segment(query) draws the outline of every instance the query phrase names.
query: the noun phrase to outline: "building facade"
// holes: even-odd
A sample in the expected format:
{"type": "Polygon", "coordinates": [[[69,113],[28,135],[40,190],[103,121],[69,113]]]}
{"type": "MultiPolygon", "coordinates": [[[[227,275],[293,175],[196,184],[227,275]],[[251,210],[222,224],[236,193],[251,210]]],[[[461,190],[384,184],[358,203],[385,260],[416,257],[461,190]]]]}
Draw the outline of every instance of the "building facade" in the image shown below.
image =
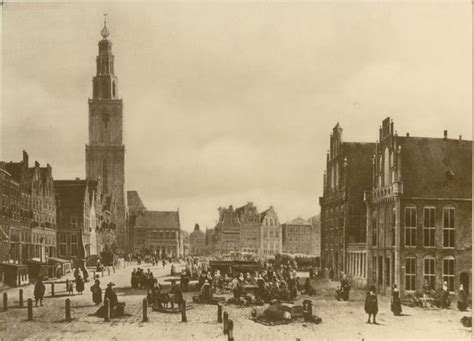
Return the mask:
{"type": "Polygon", "coordinates": [[[161,258],[176,257],[182,256],[180,222],[179,215],[179,211],[146,211],[138,215],[135,222],[133,251],[139,253],[149,253],[155,254],[161,258]]]}
{"type": "Polygon", "coordinates": [[[261,213],[259,217],[260,225],[260,244],[259,253],[262,255],[272,255],[281,254],[282,250],[282,230],[277,214],[271,205],[267,210],[261,213]]]}
{"type": "Polygon", "coordinates": [[[320,241],[321,229],[320,217],[321,216],[317,215],[310,218],[309,221],[311,223],[313,230],[312,238],[311,242],[312,242],[311,248],[312,252],[313,255],[320,256],[321,254],[320,248],[321,246],[321,239],[320,241]]]}
{"type": "Polygon", "coordinates": [[[240,223],[240,250],[246,252],[258,253],[260,248],[260,224],[259,215],[256,206],[252,202],[248,202],[247,204],[241,207],[236,209],[238,220],[240,223]]]}
{"type": "Polygon", "coordinates": [[[96,213],[96,194],[93,189],[96,184],[91,184],[91,180],[81,180],[78,178],[75,180],[56,180],[54,183],[56,194],[57,217],[58,227],[57,238],[58,252],[59,258],[70,259],[78,258],[81,259],[97,254],[102,248],[98,240],[98,236],[100,227],[96,213]]]}
{"type": "Polygon", "coordinates": [[[142,214],[147,210],[137,191],[127,191],[128,215],[128,223],[129,241],[132,245],[136,245],[134,240],[135,236],[135,231],[134,231],[138,215],[142,214]]]}
{"type": "Polygon", "coordinates": [[[29,167],[29,155],[23,150],[23,159],[19,162],[9,162],[2,165],[3,169],[2,176],[4,180],[4,186],[9,188],[11,195],[2,195],[4,202],[10,202],[10,209],[4,207],[3,230],[7,235],[6,228],[8,224],[8,248],[7,257],[10,262],[19,263],[23,260],[30,259],[46,262],[47,257],[56,257],[56,216],[55,193],[53,184],[52,167],[48,164],[42,168],[36,160],[33,167],[29,167]]]}
{"type": "Polygon", "coordinates": [[[100,180],[101,187],[100,192],[107,197],[112,222],[116,225],[117,245],[119,250],[124,251],[128,249],[128,236],[126,220],[125,175],[125,147],[123,143],[123,102],[118,93],[118,81],[114,69],[114,57],[112,53],[112,42],[108,39],[109,33],[105,23],[100,35],[104,38],[98,42],[99,54],[96,59],[96,74],[93,78],[93,92],[92,99],[89,99],[89,142],[86,146],[86,178],[92,180],[100,180]]]}
{"type": "Polygon", "coordinates": [[[205,233],[200,230],[200,228],[199,224],[195,224],[195,226],[193,232],[191,232],[190,237],[190,255],[193,256],[198,256],[205,255],[206,253],[206,237],[205,233]]]}
{"type": "Polygon", "coordinates": [[[225,253],[233,251],[240,251],[240,222],[237,213],[234,209],[232,205],[230,205],[229,208],[223,208],[221,207],[218,209],[219,213],[219,220],[215,228],[215,237],[216,247],[217,251],[225,253]]]}
{"type": "Polygon", "coordinates": [[[315,228],[311,222],[300,217],[282,225],[282,252],[292,254],[303,254],[319,256],[315,247],[318,240],[315,228]]]}
{"type": "Polygon", "coordinates": [[[367,284],[367,274],[365,270],[367,262],[366,239],[366,209],[364,201],[364,192],[371,189],[372,183],[371,177],[372,165],[372,158],[375,148],[375,143],[366,143],[344,142],[342,138],[343,130],[338,122],[330,136],[330,146],[327,156],[324,180],[323,196],[319,200],[321,208],[321,260],[323,268],[332,269],[337,278],[343,271],[352,279],[353,284],[363,286],[367,284]]]}
{"type": "Polygon", "coordinates": [[[457,139],[448,139],[446,130],[443,138],[434,138],[398,136],[394,129],[394,123],[387,117],[382,123],[373,161],[373,190],[366,193],[367,215],[367,237],[369,253],[367,268],[370,283],[378,287],[378,291],[389,295],[392,284],[398,284],[402,295],[421,291],[425,278],[432,289],[438,290],[446,280],[450,292],[454,293],[461,283],[468,292],[471,287],[472,273],[472,141],[457,139]]]}

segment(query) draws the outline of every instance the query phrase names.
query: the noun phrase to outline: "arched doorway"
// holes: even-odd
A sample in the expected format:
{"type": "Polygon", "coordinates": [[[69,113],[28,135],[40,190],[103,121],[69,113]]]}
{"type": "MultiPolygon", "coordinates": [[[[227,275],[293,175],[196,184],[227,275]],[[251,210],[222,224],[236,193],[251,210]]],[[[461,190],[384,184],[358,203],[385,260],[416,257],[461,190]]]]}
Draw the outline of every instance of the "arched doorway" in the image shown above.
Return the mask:
{"type": "Polygon", "coordinates": [[[462,272],[460,275],[460,284],[462,284],[464,289],[464,292],[468,295],[469,295],[470,289],[470,283],[469,274],[466,272],[462,272]]]}

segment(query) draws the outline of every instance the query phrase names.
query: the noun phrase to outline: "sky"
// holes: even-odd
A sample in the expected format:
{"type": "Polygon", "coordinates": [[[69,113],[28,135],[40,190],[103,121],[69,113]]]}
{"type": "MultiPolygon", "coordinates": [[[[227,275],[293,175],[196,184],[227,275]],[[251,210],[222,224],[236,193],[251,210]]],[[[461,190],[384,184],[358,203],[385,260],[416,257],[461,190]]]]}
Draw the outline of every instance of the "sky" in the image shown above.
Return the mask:
{"type": "Polygon", "coordinates": [[[275,2],[182,2],[148,3],[7,3],[3,6],[2,27],[2,83],[1,160],[20,161],[23,149],[27,150],[31,160],[52,164],[54,179],[85,177],[85,145],[88,140],[88,100],[91,96],[96,56],[105,12],[115,57],[115,72],[119,79],[118,92],[124,103],[124,142],[126,146],[126,189],[137,190],[148,210],[179,210],[182,229],[191,230],[196,223],[213,229],[218,217],[217,207],[240,206],[252,200],[261,212],[272,204],[281,222],[318,214],[330,131],[339,121],[345,141],[375,142],[381,122],[387,115],[393,118],[397,133],[441,138],[446,128],[450,137],[472,139],[472,31],[470,2],[275,2]]]}

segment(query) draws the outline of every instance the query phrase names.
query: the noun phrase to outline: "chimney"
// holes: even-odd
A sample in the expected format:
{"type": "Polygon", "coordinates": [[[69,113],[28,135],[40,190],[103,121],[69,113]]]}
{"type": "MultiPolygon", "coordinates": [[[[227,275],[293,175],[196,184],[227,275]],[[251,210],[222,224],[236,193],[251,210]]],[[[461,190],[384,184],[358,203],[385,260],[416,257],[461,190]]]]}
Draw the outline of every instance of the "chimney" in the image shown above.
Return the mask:
{"type": "Polygon", "coordinates": [[[410,137],[410,133],[407,132],[406,135],[406,137],[410,137]]]}
{"type": "Polygon", "coordinates": [[[80,181],[80,178],[78,177],[75,178],[76,181],[80,181]]]}
{"type": "Polygon", "coordinates": [[[444,139],[445,141],[448,137],[448,131],[446,130],[444,130],[444,139]]]}
{"type": "Polygon", "coordinates": [[[459,135],[459,141],[463,140],[462,139],[462,135],[459,135]]]}

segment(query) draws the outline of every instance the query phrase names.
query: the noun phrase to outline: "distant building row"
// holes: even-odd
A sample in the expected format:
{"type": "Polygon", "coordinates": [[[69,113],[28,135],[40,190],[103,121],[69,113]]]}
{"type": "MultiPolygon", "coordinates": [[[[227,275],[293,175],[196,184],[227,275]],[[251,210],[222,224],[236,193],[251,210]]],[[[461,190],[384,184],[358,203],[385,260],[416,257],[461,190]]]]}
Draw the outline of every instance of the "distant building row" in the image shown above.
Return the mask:
{"type": "Polygon", "coordinates": [[[190,236],[191,254],[198,255],[218,252],[225,253],[234,251],[249,252],[261,255],[273,255],[281,253],[299,253],[319,255],[319,226],[316,220],[309,222],[300,218],[285,224],[280,224],[277,214],[271,205],[265,212],[259,213],[256,206],[251,202],[235,210],[232,205],[227,208],[219,208],[219,219],[216,228],[202,232],[197,224],[190,236]]]}
{"type": "Polygon", "coordinates": [[[97,254],[114,243],[114,225],[109,222],[109,204],[98,190],[98,181],[82,180],[53,180],[51,165],[42,168],[37,161],[33,167],[29,167],[29,158],[27,153],[23,151],[23,159],[19,162],[0,162],[1,213],[0,218],[0,239],[3,244],[0,250],[0,262],[8,261],[16,264],[26,259],[34,259],[42,262],[48,257],[57,257],[70,259],[75,257],[82,258],[97,254]]]}
{"type": "Polygon", "coordinates": [[[421,291],[425,279],[431,288],[437,290],[445,280],[450,291],[455,292],[461,283],[468,292],[471,286],[472,274],[472,186],[472,141],[448,138],[446,130],[443,138],[434,138],[398,136],[391,121],[389,117],[382,122],[377,143],[342,142],[342,128],[337,124],[331,135],[324,181],[323,195],[320,199],[321,211],[321,253],[323,266],[333,269],[335,274],[345,271],[359,285],[376,285],[381,293],[389,293],[393,284],[400,286],[402,295],[421,291]]]}
{"type": "Polygon", "coordinates": [[[189,233],[181,229],[180,222],[179,211],[148,211],[136,191],[128,191],[127,193],[129,212],[129,243],[132,247],[133,252],[139,254],[148,254],[163,258],[171,258],[184,257],[189,254],[189,233]]]}

